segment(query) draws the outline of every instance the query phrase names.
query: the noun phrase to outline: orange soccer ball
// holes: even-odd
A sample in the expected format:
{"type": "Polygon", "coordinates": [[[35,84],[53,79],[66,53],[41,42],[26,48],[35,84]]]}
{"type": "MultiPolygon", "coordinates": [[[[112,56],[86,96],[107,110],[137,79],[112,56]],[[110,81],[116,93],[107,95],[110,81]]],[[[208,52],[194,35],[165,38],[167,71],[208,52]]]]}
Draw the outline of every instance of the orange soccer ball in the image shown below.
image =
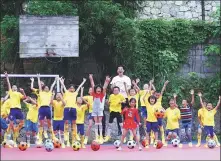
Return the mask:
{"type": "Polygon", "coordinates": [[[161,149],[163,146],[163,144],[159,139],[155,144],[156,149],[161,149]]]}
{"type": "Polygon", "coordinates": [[[143,147],[146,147],[148,145],[148,141],[144,139],[143,139],[141,143],[143,147]]]}
{"type": "Polygon", "coordinates": [[[165,110],[163,109],[159,110],[156,110],[155,112],[155,116],[158,118],[163,118],[165,113],[165,110]]]}
{"type": "Polygon", "coordinates": [[[98,151],[100,148],[100,144],[94,140],[95,141],[92,141],[91,145],[91,149],[94,151],[98,151]]]}
{"type": "Polygon", "coordinates": [[[21,151],[25,151],[27,148],[28,147],[26,142],[20,142],[19,146],[18,147],[21,151]]]}
{"type": "Polygon", "coordinates": [[[56,141],[53,141],[54,148],[60,148],[61,146],[61,142],[58,140],[54,140],[56,141]]]}

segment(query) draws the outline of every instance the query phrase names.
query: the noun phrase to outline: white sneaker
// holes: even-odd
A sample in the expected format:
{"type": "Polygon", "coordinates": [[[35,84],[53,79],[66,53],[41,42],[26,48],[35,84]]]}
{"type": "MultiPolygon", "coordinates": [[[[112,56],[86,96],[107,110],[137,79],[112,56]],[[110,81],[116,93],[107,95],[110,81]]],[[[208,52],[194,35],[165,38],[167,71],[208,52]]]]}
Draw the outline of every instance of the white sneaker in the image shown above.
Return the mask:
{"type": "Polygon", "coordinates": [[[192,142],[189,142],[188,146],[190,147],[194,146],[192,144],[192,142]]]}
{"type": "Polygon", "coordinates": [[[117,150],[117,151],[121,151],[122,149],[120,146],[117,150]]]}
{"type": "Polygon", "coordinates": [[[139,147],[139,151],[142,151],[142,147],[139,147]]]}

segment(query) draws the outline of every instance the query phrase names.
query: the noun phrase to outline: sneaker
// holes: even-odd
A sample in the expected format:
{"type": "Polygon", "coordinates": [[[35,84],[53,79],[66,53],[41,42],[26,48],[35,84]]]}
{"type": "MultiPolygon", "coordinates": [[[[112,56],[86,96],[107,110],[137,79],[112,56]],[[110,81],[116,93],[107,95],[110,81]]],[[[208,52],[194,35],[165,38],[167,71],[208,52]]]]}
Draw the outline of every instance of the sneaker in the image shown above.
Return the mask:
{"type": "Polygon", "coordinates": [[[120,146],[117,150],[117,151],[121,151],[122,149],[120,146]]]}
{"type": "Polygon", "coordinates": [[[65,131],[64,136],[64,140],[67,141],[68,139],[68,135],[65,131]]]}
{"type": "Polygon", "coordinates": [[[182,148],[184,146],[181,144],[179,144],[179,148],[182,148]]]}
{"type": "Polygon", "coordinates": [[[151,139],[150,145],[151,143],[151,145],[154,144],[154,139],[151,139]]]}
{"type": "Polygon", "coordinates": [[[208,145],[206,144],[203,146],[206,148],[208,148],[208,145]]]}
{"type": "Polygon", "coordinates": [[[149,149],[149,145],[148,145],[144,147],[147,149],[149,149]]]}
{"type": "Polygon", "coordinates": [[[82,143],[81,148],[85,149],[86,148],[84,144],[83,145],[82,143]]]}
{"type": "Polygon", "coordinates": [[[44,138],[47,139],[48,137],[47,131],[44,131],[44,138]]]}
{"type": "Polygon", "coordinates": [[[99,136],[96,136],[95,140],[98,142],[99,140],[99,136]]]}
{"type": "Polygon", "coordinates": [[[188,146],[190,147],[194,146],[192,144],[192,142],[189,142],[188,146]]]}
{"type": "Polygon", "coordinates": [[[196,147],[200,147],[202,145],[199,143],[197,143],[196,147]]]}
{"type": "Polygon", "coordinates": [[[100,135],[99,143],[102,144],[104,143],[103,137],[101,136],[100,135]]]}
{"type": "Polygon", "coordinates": [[[142,147],[139,147],[139,151],[142,151],[142,147]]]}
{"type": "Polygon", "coordinates": [[[163,146],[166,147],[169,145],[166,143],[164,143],[163,146]]]}
{"type": "Polygon", "coordinates": [[[104,140],[104,142],[108,142],[110,139],[109,135],[108,137],[107,135],[104,140]]]}
{"type": "Polygon", "coordinates": [[[16,142],[14,145],[15,149],[16,148],[18,147],[16,142]]]}
{"type": "Polygon", "coordinates": [[[30,143],[29,144],[28,142],[27,147],[30,148],[30,143]]]}
{"type": "Polygon", "coordinates": [[[84,144],[86,145],[88,141],[88,137],[86,136],[84,140],[84,144]]]}
{"type": "Polygon", "coordinates": [[[63,142],[61,147],[64,148],[65,148],[65,144],[63,142]]]}
{"type": "Polygon", "coordinates": [[[220,143],[218,141],[217,146],[218,147],[220,147],[220,143]]]}
{"type": "Polygon", "coordinates": [[[80,141],[80,138],[78,134],[76,136],[76,140],[80,141]]]}
{"type": "Polygon", "coordinates": [[[67,144],[67,147],[70,147],[70,142],[68,140],[67,144]]]}
{"type": "Polygon", "coordinates": [[[129,138],[129,140],[133,140],[133,136],[131,135],[129,138]]]}
{"type": "Polygon", "coordinates": [[[124,143],[128,142],[127,141],[126,136],[124,139],[124,143]]]}

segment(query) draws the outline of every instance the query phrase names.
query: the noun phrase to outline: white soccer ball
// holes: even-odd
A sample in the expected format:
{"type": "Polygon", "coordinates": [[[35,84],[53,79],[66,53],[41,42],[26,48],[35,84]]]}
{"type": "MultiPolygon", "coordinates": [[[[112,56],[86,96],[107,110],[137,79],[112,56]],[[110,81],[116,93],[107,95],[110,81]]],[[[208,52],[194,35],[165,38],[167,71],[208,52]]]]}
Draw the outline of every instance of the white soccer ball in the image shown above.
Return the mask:
{"type": "Polygon", "coordinates": [[[216,147],[216,142],[214,140],[210,139],[207,144],[209,148],[213,149],[214,148],[216,147]]]}
{"type": "Polygon", "coordinates": [[[7,143],[9,145],[13,147],[14,147],[15,142],[12,140],[8,140],[7,143]]]}
{"type": "Polygon", "coordinates": [[[136,142],[133,140],[131,140],[127,142],[127,146],[129,149],[133,149],[136,145],[136,142]]]}
{"type": "Polygon", "coordinates": [[[179,145],[180,141],[179,139],[173,139],[171,142],[174,147],[177,147],[179,145]]]}
{"type": "Polygon", "coordinates": [[[119,148],[121,141],[120,140],[116,140],[114,143],[115,148],[119,148]]]}

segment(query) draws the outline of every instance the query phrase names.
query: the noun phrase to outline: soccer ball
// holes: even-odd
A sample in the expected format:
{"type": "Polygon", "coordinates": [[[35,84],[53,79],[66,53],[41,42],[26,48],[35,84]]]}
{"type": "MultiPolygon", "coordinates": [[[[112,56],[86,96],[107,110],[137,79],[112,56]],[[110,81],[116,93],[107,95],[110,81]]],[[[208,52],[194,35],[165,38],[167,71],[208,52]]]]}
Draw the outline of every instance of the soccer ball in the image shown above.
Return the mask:
{"type": "Polygon", "coordinates": [[[81,146],[81,144],[77,141],[75,141],[72,146],[73,150],[76,151],[80,150],[81,146]]]}
{"type": "Polygon", "coordinates": [[[181,140],[175,139],[174,138],[171,142],[174,147],[177,147],[179,145],[180,141],[181,140]]]}
{"type": "Polygon", "coordinates": [[[94,140],[93,142],[92,140],[91,149],[94,151],[98,151],[100,148],[100,144],[98,143],[94,140]]]}
{"type": "Polygon", "coordinates": [[[54,144],[52,143],[54,142],[50,139],[46,139],[45,142],[45,144],[50,143],[54,144]]]}
{"type": "Polygon", "coordinates": [[[21,151],[25,151],[27,148],[27,143],[25,142],[20,142],[19,146],[18,147],[21,151]]]}
{"type": "Polygon", "coordinates": [[[47,142],[45,145],[45,149],[46,151],[51,152],[54,148],[54,146],[52,142],[47,142]]]}
{"type": "Polygon", "coordinates": [[[131,140],[127,142],[127,146],[129,149],[133,149],[136,145],[136,142],[133,140],[131,140]]]}
{"type": "Polygon", "coordinates": [[[58,140],[54,140],[56,141],[53,141],[54,148],[60,148],[61,146],[61,142],[58,140]]]}
{"type": "Polygon", "coordinates": [[[155,116],[158,118],[163,118],[164,116],[165,110],[163,109],[159,110],[156,110],[155,112],[155,116]]]}
{"type": "Polygon", "coordinates": [[[146,147],[148,145],[148,141],[144,139],[144,141],[143,139],[141,143],[143,147],[146,147]]]}
{"type": "Polygon", "coordinates": [[[116,140],[114,143],[115,148],[119,148],[121,141],[120,140],[116,140]]]}
{"type": "Polygon", "coordinates": [[[159,140],[154,143],[154,147],[156,147],[156,149],[161,149],[163,147],[163,143],[159,140]]]}
{"type": "Polygon", "coordinates": [[[210,139],[207,143],[208,147],[212,149],[216,147],[216,142],[214,140],[210,139]]]}
{"type": "Polygon", "coordinates": [[[9,140],[8,142],[7,140],[7,144],[13,147],[14,147],[15,142],[13,140],[9,140]]]}

